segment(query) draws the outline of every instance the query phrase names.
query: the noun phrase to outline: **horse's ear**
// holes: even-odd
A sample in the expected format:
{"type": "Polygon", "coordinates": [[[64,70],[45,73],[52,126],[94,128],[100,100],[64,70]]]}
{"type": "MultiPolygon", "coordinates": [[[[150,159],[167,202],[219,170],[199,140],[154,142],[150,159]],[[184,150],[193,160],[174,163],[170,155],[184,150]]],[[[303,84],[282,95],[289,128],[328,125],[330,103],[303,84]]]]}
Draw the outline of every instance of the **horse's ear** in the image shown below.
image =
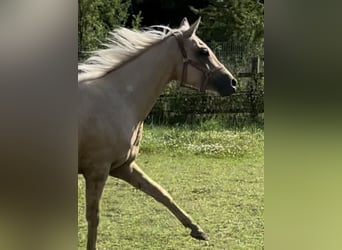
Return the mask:
{"type": "Polygon", "coordinates": [[[191,26],[188,30],[184,31],[184,37],[188,38],[192,36],[192,35],[196,33],[197,30],[201,20],[201,17],[199,17],[197,21],[191,25],[191,26]]]}
{"type": "Polygon", "coordinates": [[[179,29],[189,29],[190,27],[189,23],[186,17],[184,17],[180,24],[179,29]]]}

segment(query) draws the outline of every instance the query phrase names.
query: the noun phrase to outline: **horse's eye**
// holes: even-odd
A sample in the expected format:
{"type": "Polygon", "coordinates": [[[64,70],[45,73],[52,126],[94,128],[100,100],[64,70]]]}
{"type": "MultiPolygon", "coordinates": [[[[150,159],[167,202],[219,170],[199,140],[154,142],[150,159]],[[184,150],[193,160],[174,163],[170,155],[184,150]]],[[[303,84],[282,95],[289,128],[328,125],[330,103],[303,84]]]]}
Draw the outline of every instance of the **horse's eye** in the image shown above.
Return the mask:
{"type": "Polygon", "coordinates": [[[199,50],[199,53],[204,56],[209,56],[209,50],[207,48],[203,48],[199,50]]]}

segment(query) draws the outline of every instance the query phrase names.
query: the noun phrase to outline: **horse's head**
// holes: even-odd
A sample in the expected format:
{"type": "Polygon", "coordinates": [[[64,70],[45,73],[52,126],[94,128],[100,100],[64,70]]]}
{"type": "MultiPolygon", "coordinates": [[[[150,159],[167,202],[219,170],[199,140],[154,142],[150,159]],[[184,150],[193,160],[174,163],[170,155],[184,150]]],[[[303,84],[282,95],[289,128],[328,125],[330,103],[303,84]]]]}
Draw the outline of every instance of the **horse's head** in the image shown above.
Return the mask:
{"type": "Polygon", "coordinates": [[[222,96],[228,96],[236,92],[237,81],[229,71],[221,64],[212,51],[196,34],[200,21],[200,19],[190,26],[186,18],[184,18],[179,28],[179,32],[175,32],[174,34],[177,39],[183,58],[183,63],[180,64],[177,71],[182,85],[197,88],[204,92],[206,90],[212,90],[217,92],[222,96]]]}

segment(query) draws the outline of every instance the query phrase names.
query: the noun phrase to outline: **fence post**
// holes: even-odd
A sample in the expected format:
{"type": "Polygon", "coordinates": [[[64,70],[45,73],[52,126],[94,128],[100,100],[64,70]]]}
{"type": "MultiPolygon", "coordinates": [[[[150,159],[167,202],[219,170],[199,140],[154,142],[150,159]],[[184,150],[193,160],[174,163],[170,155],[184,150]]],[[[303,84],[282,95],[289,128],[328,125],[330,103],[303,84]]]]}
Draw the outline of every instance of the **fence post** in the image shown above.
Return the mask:
{"type": "Polygon", "coordinates": [[[260,57],[253,57],[251,63],[252,61],[252,66],[251,79],[249,89],[249,100],[251,107],[251,113],[250,111],[251,119],[254,121],[256,121],[258,116],[258,109],[257,105],[258,91],[259,85],[258,87],[259,82],[260,68],[260,57]]]}

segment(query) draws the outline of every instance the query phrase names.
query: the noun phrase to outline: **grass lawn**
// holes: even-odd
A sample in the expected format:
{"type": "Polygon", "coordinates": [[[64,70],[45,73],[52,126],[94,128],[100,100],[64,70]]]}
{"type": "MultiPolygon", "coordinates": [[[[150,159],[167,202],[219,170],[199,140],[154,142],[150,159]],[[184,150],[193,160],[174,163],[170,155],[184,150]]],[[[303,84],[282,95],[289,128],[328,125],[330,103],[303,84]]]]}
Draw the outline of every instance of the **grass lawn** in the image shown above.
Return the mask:
{"type": "MultiPolygon", "coordinates": [[[[199,241],[189,236],[190,230],[182,226],[180,222],[164,207],[152,198],[137,190],[120,180],[109,178],[105,188],[101,204],[100,220],[98,240],[98,249],[185,249],[263,249],[264,224],[263,220],[264,202],[264,190],[263,145],[264,137],[262,129],[252,128],[231,130],[221,129],[210,130],[205,127],[198,128],[182,127],[158,127],[146,126],[140,154],[137,162],[147,174],[165,188],[172,196],[177,204],[185,210],[202,228],[209,236],[209,241],[199,241]]],[[[79,249],[85,249],[87,225],[85,218],[84,191],[84,180],[80,175],[78,187],[79,192],[78,209],[78,233],[79,249]]]]}

